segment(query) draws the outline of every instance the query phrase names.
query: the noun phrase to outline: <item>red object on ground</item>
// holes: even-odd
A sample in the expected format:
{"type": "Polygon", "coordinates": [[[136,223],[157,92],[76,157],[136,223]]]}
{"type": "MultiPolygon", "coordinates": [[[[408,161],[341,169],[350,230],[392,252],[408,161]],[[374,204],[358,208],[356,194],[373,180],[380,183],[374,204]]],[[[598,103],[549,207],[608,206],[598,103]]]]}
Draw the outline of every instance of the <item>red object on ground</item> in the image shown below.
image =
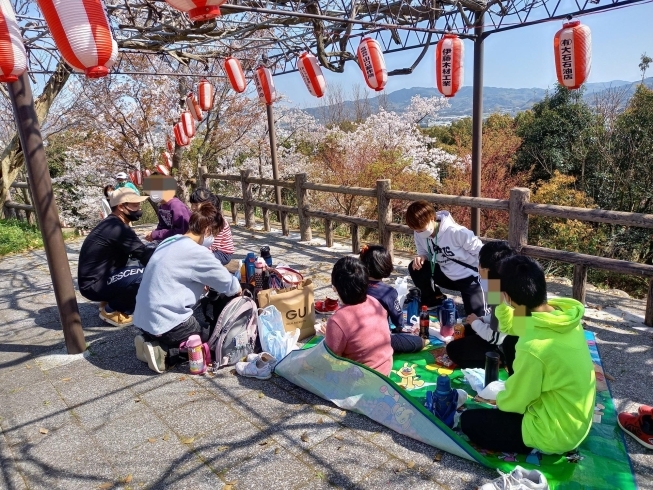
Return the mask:
{"type": "Polygon", "coordinates": [[[618,414],[618,423],[622,430],[634,438],[640,444],[649,449],[653,449],[653,417],[649,414],[632,414],[623,412],[618,414]]]}
{"type": "Polygon", "coordinates": [[[324,314],[331,314],[338,310],[339,306],[338,299],[333,299],[327,298],[323,301],[315,301],[315,308],[316,312],[324,314]]]}

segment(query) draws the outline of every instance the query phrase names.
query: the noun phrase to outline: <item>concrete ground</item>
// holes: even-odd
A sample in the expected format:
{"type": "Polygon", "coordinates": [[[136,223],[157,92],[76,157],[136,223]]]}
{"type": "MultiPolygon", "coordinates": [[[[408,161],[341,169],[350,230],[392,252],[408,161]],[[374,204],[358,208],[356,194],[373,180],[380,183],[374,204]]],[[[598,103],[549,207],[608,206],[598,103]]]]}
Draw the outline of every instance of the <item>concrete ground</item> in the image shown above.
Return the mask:
{"type": "MultiPolygon", "coordinates": [[[[133,343],[135,328],[114,328],[99,320],[97,305],[78,296],[89,354],[60,366],[63,339],[44,252],[38,251],[3,258],[0,263],[0,489],[106,489],[129,488],[258,489],[262,488],[307,489],[334,488],[471,489],[495,476],[494,472],[468,461],[446,454],[436,460],[437,450],[384,428],[363,416],[344,411],[278,377],[266,382],[236,376],[230,367],[202,377],[189,376],[186,364],[159,376],[135,358],[133,343]]],[[[653,404],[653,388],[651,348],[653,330],[643,326],[643,303],[616,292],[589,291],[588,308],[587,327],[597,334],[605,370],[615,379],[610,384],[619,410],[631,410],[641,403],[653,404]]],[[[307,245],[296,238],[233,227],[238,256],[270,244],[275,262],[280,259],[315,280],[317,299],[328,293],[331,264],[349,250],[349,246],[320,247],[319,240],[307,245]]],[[[627,438],[640,489],[653,489],[653,454],[627,438]]],[[[69,262],[75,277],[81,241],[68,243],[69,262]]],[[[570,295],[570,285],[559,281],[551,283],[551,294],[570,295]]],[[[397,259],[398,274],[405,275],[408,259],[397,259]]]]}

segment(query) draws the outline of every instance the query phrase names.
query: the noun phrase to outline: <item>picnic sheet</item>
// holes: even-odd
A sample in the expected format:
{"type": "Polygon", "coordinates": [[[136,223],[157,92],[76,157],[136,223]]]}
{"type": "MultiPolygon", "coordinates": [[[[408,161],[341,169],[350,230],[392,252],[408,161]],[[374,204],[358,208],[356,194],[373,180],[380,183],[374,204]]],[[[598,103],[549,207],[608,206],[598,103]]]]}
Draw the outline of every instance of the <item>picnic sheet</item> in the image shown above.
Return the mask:
{"type": "MultiPolygon", "coordinates": [[[[613,489],[628,490],[637,488],[621,430],[617,426],[617,415],[605,377],[593,333],[585,332],[596,371],[597,389],[595,420],[588,437],[575,452],[562,455],[492,453],[471,445],[463,434],[450,429],[423,407],[427,391],[434,389],[439,374],[450,375],[453,388],[462,388],[472,396],[476,394],[465,381],[461,371],[444,368],[436,364],[435,359],[444,345],[432,337],[432,345],[417,354],[402,354],[394,356],[393,371],[388,378],[362,365],[333,355],[318,336],[313,339],[301,350],[293,351],[276,366],[275,373],[342,408],[366,415],[377,422],[397,432],[461,457],[504,471],[510,471],[517,465],[538,469],[546,475],[551,489],[613,489]],[[398,376],[397,371],[407,366],[414,372],[398,376]]],[[[469,398],[466,407],[484,407],[469,398]]],[[[501,370],[501,377],[505,378],[505,371],[501,370]]]]}

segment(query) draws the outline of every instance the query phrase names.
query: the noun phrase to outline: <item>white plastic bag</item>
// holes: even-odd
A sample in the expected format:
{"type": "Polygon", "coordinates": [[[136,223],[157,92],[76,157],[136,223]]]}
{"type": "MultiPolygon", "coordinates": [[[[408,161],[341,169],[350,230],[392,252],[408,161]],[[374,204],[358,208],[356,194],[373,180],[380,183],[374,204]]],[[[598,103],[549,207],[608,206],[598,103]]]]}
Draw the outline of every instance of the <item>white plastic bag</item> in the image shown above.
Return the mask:
{"type": "Polygon", "coordinates": [[[399,305],[403,306],[404,300],[408,292],[408,282],[409,276],[405,277],[400,277],[395,280],[394,288],[397,290],[398,296],[399,305]]]}
{"type": "Polygon", "coordinates": [[[461,369],[466,381],[470,384],[470,385],[473,390],[479,393],[484,389],[485,381],[485,370],[481,368],[472,368],[470,369],[461,369]]]}
{"type": "Polygon", "coordinates": [[[287,332],[285,331],[281,314],[275,306],[272,305],[259,310],[258,319],[258,331],[263,351],[270,353],[279,361],[289,353],[296,348],[296,343],[300,334],[299,329],[295,329],[294,333],[287,332]]]}
{"type": "Polygon", "coordinates": [[[496,400],[498,393],[505,390],[505,382],[501,380],[496,381],[492,382],[485,387],[482,391],[478,392],[478,396],[486,400],[496,400]]]}

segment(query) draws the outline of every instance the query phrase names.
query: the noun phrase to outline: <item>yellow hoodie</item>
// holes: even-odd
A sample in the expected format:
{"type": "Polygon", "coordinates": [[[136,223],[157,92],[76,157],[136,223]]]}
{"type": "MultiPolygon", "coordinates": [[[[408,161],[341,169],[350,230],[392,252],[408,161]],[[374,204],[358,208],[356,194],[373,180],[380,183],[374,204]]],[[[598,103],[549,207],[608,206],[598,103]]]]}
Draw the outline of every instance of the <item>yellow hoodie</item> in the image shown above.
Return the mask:
{"type": "Polygon", "coordinates": [[[595,395],[595,374],[589,350],[580,322],[584,312],[584,306],[574,299],[551,299],[549,305],[560,309],[552,312],[533,312],[530,317],[513,319],[513,309],[502,303],[495,310],[501,332],[519,336],[513,368],[515,373],[506,381],[506,389],[497,395],[497,407],[503,411],[525,414],[522,424],[522,434],[525,444],[548,454],[568,452],[576,448],[589,433],[593,416],[595,395]]]}

